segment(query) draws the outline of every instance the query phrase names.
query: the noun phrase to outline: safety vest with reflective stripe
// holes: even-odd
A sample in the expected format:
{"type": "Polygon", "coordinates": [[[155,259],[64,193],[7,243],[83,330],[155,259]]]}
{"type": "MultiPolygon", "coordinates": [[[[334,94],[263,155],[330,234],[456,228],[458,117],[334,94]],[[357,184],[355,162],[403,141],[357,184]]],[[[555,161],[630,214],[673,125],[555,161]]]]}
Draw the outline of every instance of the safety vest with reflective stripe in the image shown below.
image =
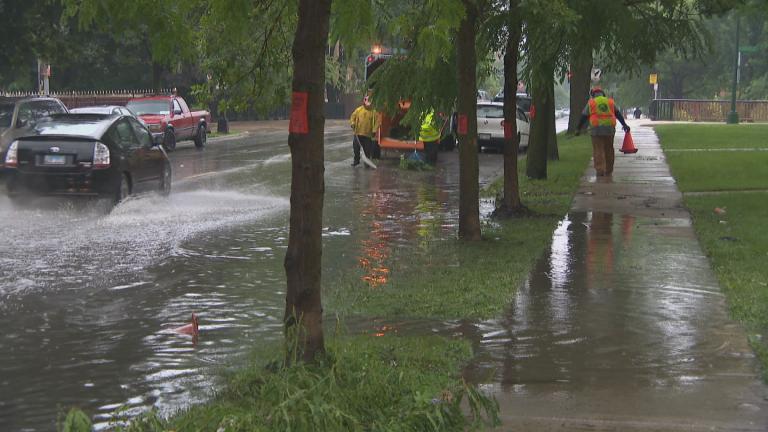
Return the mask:
{"type": "Polygon", "coordinates": [[[605,96],[598,96],[589,100],[589,119],[591,127],[606,126],[615,127],[616,123],[615,108],[614,100],[605,96]]]}
{"type": "Polygon", "coordinates": [[[430,112],[425,118],[422,124],[420,129],[419,140],[425,142],[432,142],[440,140],[440,131],[435,127],[434,122],[434,112],[430,112]]]}

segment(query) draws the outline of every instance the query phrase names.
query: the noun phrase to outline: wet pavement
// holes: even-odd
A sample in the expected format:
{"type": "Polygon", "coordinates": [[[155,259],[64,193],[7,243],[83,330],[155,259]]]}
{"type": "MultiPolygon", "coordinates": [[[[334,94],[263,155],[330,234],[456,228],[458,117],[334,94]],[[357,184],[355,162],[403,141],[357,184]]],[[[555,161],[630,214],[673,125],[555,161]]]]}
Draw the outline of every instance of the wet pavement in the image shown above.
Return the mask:
{"type": "MultiPolygon", "coordinates": [[[[134,196],[106,215],[101,209],[62,200],[40,200],[16,209],[3,195],[0,201],[0,329],[0,431],[54,431],[57,415],[76,405],[93,416],[97,429],[107,429],[115,422],[155,407],[165,414],[212,397],[220,370],[243,365],[247,354],[281,340],[285,282],[283,260],[287,242],[291,159],[287,144],[287,121],[244,125],[232,124],[232,129],[248,131],[248,135],[211,141],[202,152],[183,145],[170,155],[173,165],[173,192],[168,199],[153,195],[134,196]],[[200,336],[196,340],[170,330],[188,322],[192,311],[200,317],[200,336]]],[[[351,133],[345,121],[329,121],[326,126],[326,189],[324,213],[324,286],[329,285],[362,267],[369,283],[386,283],[389,262],[424,252],[420,242],[455,239],[458,191],[458,152],[441,153],[438,169],[419,172],[400,170],[396,159],[383,160],[378,171],[351,167],[351,133]]],[[[481,182],[488,182],[502,172],[502,158],[500,154],[480,153],[481,182]]]]}
{"type": "MultiPolygon", "coordinates": [[[[504,431],[768,431],[768,392],[758,376],[758,365],[742,328],[728,317],[725,299],[695,236],[690,219],[651,127],[635,127],[632,134],[640,152],[634,155],[617,154],[614,178],[596,178],[591,167],[587,170],[571,210],[554,233],[551,249],[540,261],[502,318],[479,324],[456,323],[453,331],[474,339],[479,356],[465,374],[494,393],[501,404],[504,431]]],[[[621,137],[617,135],[616,146],[621,147],[621,137]]]]}

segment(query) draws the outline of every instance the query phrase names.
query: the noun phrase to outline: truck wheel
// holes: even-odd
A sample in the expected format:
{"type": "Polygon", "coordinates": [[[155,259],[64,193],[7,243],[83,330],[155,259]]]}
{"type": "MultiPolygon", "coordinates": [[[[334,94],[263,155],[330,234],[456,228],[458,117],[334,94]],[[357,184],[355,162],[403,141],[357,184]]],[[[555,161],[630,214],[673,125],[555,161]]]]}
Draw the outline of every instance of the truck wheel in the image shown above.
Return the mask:
{"type": "Polygon", "coordinates": [[[197,134],[194,139],[194,143],[197,148],[200,149],[204,147],[207,141],[207,139],[206,128],[204,124],[201,124],[198,128],[197,134]]]}
{"type": "Polygon", "coordinates": [[[176,146],[176,138],[175,134],[173,130],[167,130],[165,133],[163,143],[164,148],[165,147],[166,151],[171,151],[175,150],[176,146]]]}

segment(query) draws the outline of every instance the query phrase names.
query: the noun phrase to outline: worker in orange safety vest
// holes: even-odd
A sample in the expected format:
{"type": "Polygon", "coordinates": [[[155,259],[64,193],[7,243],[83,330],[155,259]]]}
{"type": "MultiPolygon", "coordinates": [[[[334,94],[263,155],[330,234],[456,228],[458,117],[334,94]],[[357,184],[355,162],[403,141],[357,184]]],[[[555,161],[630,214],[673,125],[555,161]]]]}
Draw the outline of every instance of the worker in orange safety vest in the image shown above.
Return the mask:
{"type": "Polygon", "coordinates": [[[620,111],[616,106],[614,99],[607,97],[604,91],[599,87],[594,87],[590,92],[590,100],[584,109],[578,126],[576,136],[580,133],[584,125],[589,122],[591,136],[593,148],[593,161],[597,176],[611,176],[614,168],[614,145],[615,128],[617,120],[622,124],[624,132],[629,132],[630,128],[626,123],[620,111]]]}

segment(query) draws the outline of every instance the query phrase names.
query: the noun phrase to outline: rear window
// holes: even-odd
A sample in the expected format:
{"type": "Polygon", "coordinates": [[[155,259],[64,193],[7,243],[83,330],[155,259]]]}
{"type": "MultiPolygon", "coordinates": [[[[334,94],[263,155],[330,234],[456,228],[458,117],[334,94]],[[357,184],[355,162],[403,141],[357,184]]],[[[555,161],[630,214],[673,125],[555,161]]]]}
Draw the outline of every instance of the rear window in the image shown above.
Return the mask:
{"type": "Polygon", "coordinates": [[[155,114],[166,115],[170,113],[170,104],[168,100],[147,100],[145,101],[131,101],[127,103],[126,107],[131,111],[137,115],[155,114]]]}
{"type": "Polygon", "coordinates": [[[14,104],[0,104],[0,128],[7,128],[11,126],[12,116],[13,116],[14,104]]]}
{"type": "Polygon", "coordinates": [[[477,117],[482,118],[504,118],[503,108],[502,106],[478,105],[477,110],[477,117]]]}
{"type": "Polygon", "coordinates": [[[20,122],[35,123],[41,119],[55,114],[66,113],[66,109],[59,103],[53,100],[35,100],[31,101],[23,102],[19,105],[18,120],[20,122]]]}

